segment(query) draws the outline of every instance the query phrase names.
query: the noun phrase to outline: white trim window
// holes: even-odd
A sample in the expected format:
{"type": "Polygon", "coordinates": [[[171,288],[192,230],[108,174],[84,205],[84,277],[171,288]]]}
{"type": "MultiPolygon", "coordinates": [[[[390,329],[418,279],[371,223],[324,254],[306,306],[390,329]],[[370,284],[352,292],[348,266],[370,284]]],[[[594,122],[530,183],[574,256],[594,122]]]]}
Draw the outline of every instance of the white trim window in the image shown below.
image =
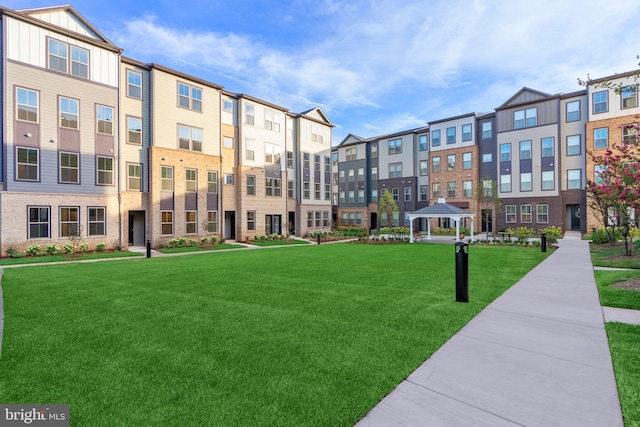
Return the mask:
{"type": "Polygon", "coordinates": [[[76,236],[81,235],[79,225],[80,225],[79,218],[79,207],[59,207],[59,231],[60,237],[67,237],[76,236]]]}
{"type": "Polygon", "coordinates": [[[142,119],[135,117],[131,117],[127,116],[127,143],[131,144],[140,145],[142,144],[142,119]]]}
{"type": "Polygon", "coordinates": [[[78,100],[68,98],[64,97],[59,97],[60,121],[60,127],[72,129],[78,129],[79,125],[79,104],[78,100]]]}
{"type": "Polygon", "coordinates": [[[38,92],[23,88],[17,87],[17,119],[21,121],[27,121],[36,123],[38,122],[39,100],[38,92]]]}
{"type": "Polygon", "coordinates": [[[39,180],[39,149],[31,148],[17,147],[16,152],[16,180],[35,181],[39,180]]]}
{"type": "Polygon", "coordinates": [[[79,153],[60,152],[59,156],[60,168],[59,172],[60,174],[60,183],[72,183],[76,184],[79,183],[79,153]]]}
{"type": "Polygon", "coordinates": [[[113,135],[113,108],[101,105],[97,105],[96,108],[97,133],[109,135],[113,135]]]}
{"type": "Polygon", "coordinates": [[[88,207],[88,236],[102,235],[106,235],[106,207],[88,207]]]}
{"type": "Polygon", "coordinates": [[[43,238],[50,238],[50,206],[28,206],[28,239],[43,238]]]}
{"type": "Polygon", "coordinates": [[[48,68],[60,72],[87,79],[89,72],[89,51],[85,49],[51,38],[48,39],[48,68]]]}
{"type": "Polygon", "coordinates": [[[114,172],[113,163],[113,158],[108,157],[97,156],[97,185],[113,185],[114,181],[113,176],[114,172]]]}
{"type": "Polygon", "coordinates": [[[133,98],[138,99],[142,99],[142,74],[139,72],[131,70],[127,70],[127,96],[133,98]]]}
{"type": "Polygon", "coordinates": [[[189,109],[200,112],[202,111],[202,89],[180,82],[178,82],[178,104],[180,107],[189,109]]]}

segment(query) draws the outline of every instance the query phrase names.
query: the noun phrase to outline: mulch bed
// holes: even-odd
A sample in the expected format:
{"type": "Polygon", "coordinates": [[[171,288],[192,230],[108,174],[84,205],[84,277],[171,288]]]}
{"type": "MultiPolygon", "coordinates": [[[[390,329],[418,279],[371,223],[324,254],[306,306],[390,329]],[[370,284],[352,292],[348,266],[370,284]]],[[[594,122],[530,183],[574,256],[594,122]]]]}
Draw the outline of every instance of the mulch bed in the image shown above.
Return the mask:
{"type": "Polygon", "coordinates": [[[640,278],[633,278],[635,279],[630,279],[626,281],[617,283],[611,285],[611,287],[621,289],[640,291],[640,278]]]}

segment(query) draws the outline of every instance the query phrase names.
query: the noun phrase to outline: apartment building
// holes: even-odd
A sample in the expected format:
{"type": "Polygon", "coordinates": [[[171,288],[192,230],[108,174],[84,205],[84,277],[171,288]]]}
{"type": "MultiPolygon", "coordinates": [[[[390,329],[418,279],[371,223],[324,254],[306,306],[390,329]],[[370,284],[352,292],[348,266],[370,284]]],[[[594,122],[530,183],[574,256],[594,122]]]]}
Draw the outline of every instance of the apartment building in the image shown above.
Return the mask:
{"type": "Polygon", "coordinates": [[[3,36],[2,97],[3,123],[2,190],[0,194],[0,249],[22,249],[31,244],[66,244],[71,235],[79,233],[90,246],[103,242],[109,245],[139,245],[182,237],[194,238],[214,234],[223,238],[245,240],[262,233],[303,234],[311,230],[329,230],[331,226],[331,133],[333,125],[319,107],[299,113],[249,95],[233,93],[214,83],[155,63],[146,64],[122,55],[122,50],[114,45],[71,6],[65,6],[18,11],[0,7],[3,36]]]}

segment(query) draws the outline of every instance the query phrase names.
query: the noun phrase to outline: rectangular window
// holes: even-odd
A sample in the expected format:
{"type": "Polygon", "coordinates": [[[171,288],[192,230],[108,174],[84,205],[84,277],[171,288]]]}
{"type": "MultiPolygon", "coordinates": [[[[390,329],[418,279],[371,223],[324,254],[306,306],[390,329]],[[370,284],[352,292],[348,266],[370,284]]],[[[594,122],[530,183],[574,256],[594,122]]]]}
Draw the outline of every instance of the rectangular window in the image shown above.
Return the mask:
{"type": "Polygon", "coordinates": [[[378,193],[377,189],[373,189],[371,192],[371,201],[372,203],[376,203],[378,200],[378,193]]]}
{"type": "Polygon", "coordinates": [[[127,70],[127,96],[138,99],[142,99],[142,74],[138,72],[130,70],[127,70]]]}
{"type": "Polygon", "coordinates": [[[520,160],[532,159],[531,158],[531,141],[529,140],[527,141],[520,141],[520,160]]]}
{"type": "Polygon", "coordinates": [[[173,191],[173,167],[163,166],[161,168],[161,191],[173,191]]]}
{"type": "Polygon", "coordinates": [[[323,136],[322,131],[319,125],[315,124],[312,124],[311,134],[311,138],[312,142],[316,142],[322,144],[323,142],[323,136]]]}
{"type": "Polygon", "coordinates": [[[84,78],[88,78],[89,56],[88,50],[75,46],[71,46],[71,68],[70,73],[75,76],[84,78]]]}
{"type": "Polygon", "coordinates": [[[330,173],[331,171],[331,164],[330,157],[326,156],[324,158],[324,172],[326,173],[330,173]]]}
{"type": "Polygon", "coordinates": [[[472,181],[463,181],[463,197],[472,197],[472,181]]]}
{"type": "Polygon", "coordinates": [[[325,184],[325,194],[324,199],[326,200],[330,200],[331,196],[331,185],[329,184],[325,184]]]}
{"type": "Polygon", "coordinates": [[[420,135],[419,138],[419,151],[426,151],[428,148],[428,135],[420,135]]]}
{"type": "Polygon", "coordinates": [[[272,130],[276,132],[280,132],[280,124],[277,120],[278,118],[278,114],[273,112],[273,111],[265,109],[265,121],[264,125],[265,129],[270,130],[272,130]]]}
{"type": "Polygon", "coordinates": [[[28,237],[29,239],[40,238],[50,238],[50,207],[28,207],[29,215],[29,232],[28,237]]]}
{"type": "Polygon", "coordinates": [[[447,182],[447,197],[451,198],[455,198],[456,196],[456,182],[447,182]]]}
{"type": "Polygon", "coordinates": [[[567,102],[566,105],[566,121],[568,122],[579,121],[580,119],[580,102],[578,99],[577,101],[567,102]]]}
{"type": "Polygon", "coordinates": [[[428,187],[425,185],[421,185],[419,188],[420,197],[420,201],[428,201],[428,187]]]}
{"type": "Polygon", "coordinates": [[[377,180],[378,178],[378,167],[372,167],[371,170],[371,179],[373,180],[377,180]]]}
{"type": "Polygon", "coordinates": [[[316,211],[315,214],[315,226],[316,228],[320,228],[321,226],[321,211],[316,211]]]}
{"type": "Polygon", "coordinates": [[[340,183],[344,183],[345,181],[345,172],[344,170],[340,170],[339,173],[339,181],[340,183]]]}
{"type": "Polygon", "coordinates": [[[254,106],[250,104],[246,104],[245,109],[245,124],[253,126],[255,121],[255,108],[254,106]]]}
{"type": "Polygon", "coordinates": [[[212,233],[213,233],[217,232],[218,224],[218,220],[217,211],[207,211],[207,232],[212,233]]]}
{"type": "Polygon", "coordinates": [[[140,191],[142,188],[142,166],[139,164],[127,164],[127,189],[130,191],[140,191]]]}
{"type": "Polygon", "coordinates": [[[232,100],[228,98],[224,98],[223,101],[223,110],[224,112],[233,113],[233,102],[232,100]]]}
{"type": "Polygon", "coordinates": [[[293,168],[294,166],[294,164],[293,151],[286,151],[286,167],[289,168],[293,168]]]}
{"type": "Polygon", "coordinates": [[[79,113],[79,102],[76,100],[63,97],[60,97],[59,101],[60,115],[60,127],[68,128],[73,129],[78,129],[79,113]]]}
{"type": "Polygon", "coordinates": [[[228,137],[227,136],[223,137],[223,147],[233,149],[234,147],[234,140],[232,137],[228,137]]]}
{"type": "Polygon", "coordinates": [[[113,108],[100,105],[96,105],[97,133],[109,135],[113,135],[113,108]]]}
{"type": "Polygon", "coordinates": [[[500,176],[500,191],[503,192],[511,192],[511,175],[507,174],[500,176]]]}
{"type": "Polygon", "coordinates": [[[186,211],[185,214],[185,234],[196,234],[197,232],[197,212],[195,211],[186,211]]]}
{"type": "Polygon", "coordinates": [[[419,170],[420,176],[426,176],[428,173],[428,164],[427,160],[420,160],[419,163],[419,170]]]}
{"type": "Polygon", "coordinates": [[[218,175],[217,171],[208,171],[207,174],[207,192],[210,193],[216,194],[218,191],[218,183],[217,179],[218,175]]]}
{"type": "Polygon", "coordinates": [[[37,149],[24,148],[18,147],[17,150],[17,179],[20,180],[37,181],[39,176],[39,150],[37,149]]]}
{"type": "Polygon", "coordinates": [[[113,158],[107,157],[103,157],[97,156],[97,185],[113,185],[113,176],[114,172],[113,165],[113,158]]]}
{"type": "Polygon", "coordinates": [[[519,110],[514,112],[514,129],[518,129],[535,126],[537,125],[537,108],[531,108],[524,110],[519,110]]]}
{"type": "Polygon", "coordinates": [[[339,204],[344,204],[346,200],[345,195],[346,195],[345,191],[340,191],[339,194],[339,204]]]}
{"type": "Polygon", "coordinates": [[[582,189],[581,176],[581,169],[569,169],[571,170],[567,170],[567,189],[582,189]]]}
{"type": "Polygon", "coordinates": [[[71,66],[68,70],[68,62],[69,54],[68,50],[69,46],[68,44],[54,39],[49,39],[48,49],[49,69],[65,73],[68,73],[77,77],[88,78],[88,66],[89,54],[88,50],[75,46],[70,46],[71,56],[71,66]]]}
{"type": "Polygon", "coordinates": [[[536,206],[537,214],[537,223],[548,223],[548,204],[539,204],[536,206]]]}
{"type": "Polygon", "coordinates": [[[554,171],[543,171],[542,174],[542,190],[553,190],[555,187],[554,171]]]}
{"type": "Polygon", "coordinates": [[[294,198],[294,182],[293,180],[289,180],[287,183],[287,196],[290,198],[294,198]]]}
{"type": "Polygon", "coordinates": [[[358,190],[358,203],[362,204],[363,203],[365,202],[364,191],[365,190],[358,190]]]}
{"type": "Polygon", "coordinates": [[[595,184],[599,185],[603,185],[604,184],[604,180],[602,176],[603,171],[604,173],[605,167],[601,165],[595,165],[594,168],[594,180],[595,184]]]}
{"type": "Polygon", "coordinates": [[[399,188],[392,188],[392,196],[394,201],[397,202],[399,201],[399,188]]]}
{"type": "Polygon", "coordinates": [[[254,175],[246,175],[246,191],[247,195],[255,195],[256,193],[256,176],[254,175]]]}
{"type": "Polygon", "coordinates": [[[472,167],[472,153],[468,152],[470,153],[463,153],[462,157],[463,159],[463,169],[471,169],[472,167]]]}
{"type": "Polygon", "coordinates": [[[338,184],[338,174],[336,173],[332,173],[332,184],[335,186],[339,185],[338,184]]]}
{"type": "Polygon", "coordinates": [[[442,145],[441,144],[441,131],[439,130],[434,130],[432,133],[432,145],[433,147],[442,145]]]}
{"type": "Polygon", "coordinates": [[[60,183],[79,183],[79,153],[72,153],[60,152],[60,183]]]}
{"type": "Polygon", "coordinates": [[[178,106],[196,111],[202,111],[202,90],[198,88],[182,83],[178,83],[178,106]]]}
{"type": "Polygon", "coordinates": [[[360,226],[362,223],[362,213],[360,212],[356,212],[355,215],[355,224],[356,226],[360,226]]]}
{"type": "Polygon", "coordinates": [[[321,198],[321,184],[319,183],[314,183],[314,199],[316,200],[320,200],[321,198]]]}
{"type": "MultiPolygon", "coordinates": [[[[245,159],[251,161],[255,160],[255,140],[247,138],[245,141],[245,147],[246,145],[245,154],[245,159]]],[[[265,147],[265,152],[266,150],[266,145],[265,147]]]]}
{"type": "Polygon", "coordinates": [[[628,124],[626,125],[622,125],[622,140],[624,145],[636,145],[638,142],[638,124],[628,124]]]}
{"type": "Polygon", "coordinates": [[[482,180],[482,184],[483,192],[484,196],[489,197],[493,197],[494,195],[495,190],[494,188],[494,184],[492,180],[482,180]]]}
{"type": "Polygon", "coordinates": [[[17,119],[23,121],[38,122],[38,92],[22,88],[17,88],[17,119]]]}
{"type": "Polygon", "coordinates": [[[432,160],[432,172],[440,172],[441,168],[440,164],[441,164],[439,155],[438,157],[433,157],[432,160]]]}
{"type": "Polygon", "coordinates": [[[446,129],[447,143],[448,144],[454,144],[456,141],[456,128],[454,127],[450,127],[446,129]]]}
{"type": "Polygon", "coordinates": [[[456,155],[454,154],[450,154],[452,155],[447,155],[447,171],[454,171],[456,168],[456,155]]]}
{"type": "Polygon", "coordinates": [[[142,129],[142,119],[133,117],[127,117],[127,131],[128,129],[127,138],[127,143],[139,145],[143,144],[142,143],[142,137],[141,133],[142,129]]]}
{"type": "Polygon", "coordinates": [[[631,86],[627,86],[622,88],[620,93],[621,97],[621,109],[633,108],[638,106],[637,97],[637,85],[633,85],[631,86]]]}
{"type": "Polygon", "coordinates": [[[265,143],[265,164],[281,164],[281,147],[277,145],[265,143]]]}
{"type": "Polygon", "coordinates": [[[492,153],[486,153],[482,155],[482,159],[483,163],[488,163],[492,162],[492,153]]]}
{"type": "Polygon", "coordinates": [[[194,128],[182,125],[178,125],[179,143],[179,148],[189,150],[201,152],[202,150],[202,142],[203,138],[202,133],[202,129],[194,128]]]}
{"type": "Polygon", "coordinates": [[[486,122],[482,123],[482,138],[483,140],[490,139],[492,136],[492,123],[490,122],[486,122]]]}
{"type": "Polygon", "coordinates": [[[597,128],[595,129],[594,130],[594,148],[597,149],[603,149],[608,147],[608,128],[597,128]]]}
{"type": "Polygon", "coordinates": [[[528,173],[521,173],[520,176],[520,191],[532,191],[532,175],[529,171],[528,173]]]}
{"type": "MultiPolygon", "coordinates": [[[[307,211],[307,227],[309,228],[313,228],[313,211],[307,211]]],[[[343,212],[343,224],[347,225],[346,224],[346,220],[347,216],[346,212],[343,212]]]]}
{"type": "Polygon", "coordinates": [[[593,114],[603,113],[608,111],[608,91],[602,91],[593,93],[593,114]]]}
{"type": "Polygon", "coordinates": [[[355,203],[355,192],[354,190],[350,190],[348,193],[348,203],[352,204],[355,203]]]}
{"type": "Polygon", "coordinates": [[[404,187],[404,201],[411,201],[412,197],[412,191],[411,187],[404,187]]]}
{"type": "Polygon", "coordinates": [[[310,199],[310,182],[308,181],[304,181],[303,184],[303,198],[306,199],[310,199]]]}
{"type": "Polygon", "coordinates": [[[349,169],[348,174],[348,182],[354,182],[355,180],[355,173],[353,169],[349,169]]]}
{"type": "Polygon", "coordinates": [[[573,135],[567,136],[567,156],[580,155],[581,153],[581,137],[578,133],[578,135],[573,135]]]}
{"type": "Polygon", "coordinates": [[[247,230],[250,231],[255,231],[256,229],[256,212],[254,211],[247,211],[247,230]]]}
{"type": "Polygon", "coordinates": [[[532,221],[532,206],[530,205],[522,205],[520,206],[521,214],[521,222],[524,223],[531,223],[532,221]]]}
{"type": "Polygon", "coordinates": [[[432,186],[432,194],[433,198],[440,198],[441,196],[441,184],[439,183],[433,183],[432,186]]]}
{"type": "Polygon", "coordinates": [[[161,211],[161,234],[164,235],[173,235],[173,212],[171,211],[161,211]]]}
{"type": "Polygon", "coordinates": [[[349,212],[349,225],[355,225],[355,213],[353,212],[349,212]]]}
{"type": "Polygon", "coordinates": [[[546,138],[542,138],[541,141],[542,157],[554,157],[554,138],[552,137],[548,137],[546,138]]]}
{"type": "Polygon", "coordinates": [[[377,145],[371,145],[371,158],[373,159],[378,157],[378,149],[377,145]]]}
{"type": "Polygon", "coordinates": [[[516,205],[506,205],[505,208],[506,219],[506,223],[515,223],[517,219],[516,214],[516,205]]]}
{"type": "MultiPolygon", "coordinates": [[[[106,207],[88,207],[88,235],[93,236],[106,235],[106,207]]],[[[172,212],[171,215],[172,218],[172,212]]]]}
{"type": "Polygon", "coordinates": [[[68,57],[67,44],[54,39],[49,39],[48,48],[49,65],[49,69],[65,73],[67,73],[68,65],[68,57]]]}
{"type": "Polygon", "coordinates": [[[389,155],[402,153],[402,139],[394,139],[388,141],[389,155]]]}
{"type": "Polygon", "coordinates": [[[357,178],[358,182],[360,182],[364,181],[364,168],[358,168],[357,173],[357,178]]]}
{"type": "Polygon", "coordinates": [[[197,170],[195,169],[185,169],[185,191],[189,193],[193,192],[197,192],[197,170]]]}
{"type": "Polygon", "coordinates": [[[226,173],[223,176],[223,183],[227,185],[234,185],[234,174],[226,173]]]}
{"type": "Polygon", "coordinates": [[[328,227],[329,225],[329,212],[327,211],[323,211],[323,227],[328,227]]]}
{"type": "Polygon", "coordinates": [[[511,145],[512,144],[509,143],[505,144],[501,144],[500,147],[500,161],[502,162],[506,162],[511,161],[511,145]]]}
{"type": "Polygon", "coordinates": [[[321,156],[317,154],[315,154],[314,157],[314,170],[316,171],[320,171],[321,169],[321,156]]]}
{"type": "Polygon", "coordinates": [[[60,237],[80,236],[79,219],[79,207],[60,207],[59,220],[59,229],[60,237]]]}
{"type": "Polygon", "coordinates": [[[472,125],[470,124],[464,124],[466,125],[462,125],[462,141],[471,141],[472,139],[472,125]]]}
{"type": "Polygon", "coordinates": [[[397,178],[402,177],[402,163],[392,163],[394,164],[389,164],[389,178],[397,178]]]}
{"type": "Polygon", "coordinates": [[[306,152],[304,153],[303,154],[303,169],[310,169],[310,153],[306,152]]]}
{"type": "Polygon", "coordinates": [[[353,148],[348,148],[346,151],[346,161],[352,161],[357,159],[357,151],[356,147],[351,147],[353,148]]]}

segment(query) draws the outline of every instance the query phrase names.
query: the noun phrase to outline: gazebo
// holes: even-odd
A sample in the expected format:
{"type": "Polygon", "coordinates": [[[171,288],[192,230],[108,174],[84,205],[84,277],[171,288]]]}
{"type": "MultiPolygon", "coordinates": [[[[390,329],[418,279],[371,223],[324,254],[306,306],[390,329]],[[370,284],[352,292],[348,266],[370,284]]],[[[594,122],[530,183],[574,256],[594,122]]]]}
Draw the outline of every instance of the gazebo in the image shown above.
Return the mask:
{"type": "MultiPolygon", "coordinates": [[[[471,222],[470,233],[470,239],[473,240],[474,221],[475,215],[455,206],[446,203],[444,198],[439,198],[437,203],[407,214],[410,222],[410,242],[414,243],[413,224],[413,220],[420,218],[448,218],[454,221],[456,225],[456,241],[460,240],[460,220],[463,218],[470,218],[471,222]]],[[[428,231],[427,238],[429,240],[431,239],[430,228],[430,221],[427,221],[427,227],[428,231]]]]}

